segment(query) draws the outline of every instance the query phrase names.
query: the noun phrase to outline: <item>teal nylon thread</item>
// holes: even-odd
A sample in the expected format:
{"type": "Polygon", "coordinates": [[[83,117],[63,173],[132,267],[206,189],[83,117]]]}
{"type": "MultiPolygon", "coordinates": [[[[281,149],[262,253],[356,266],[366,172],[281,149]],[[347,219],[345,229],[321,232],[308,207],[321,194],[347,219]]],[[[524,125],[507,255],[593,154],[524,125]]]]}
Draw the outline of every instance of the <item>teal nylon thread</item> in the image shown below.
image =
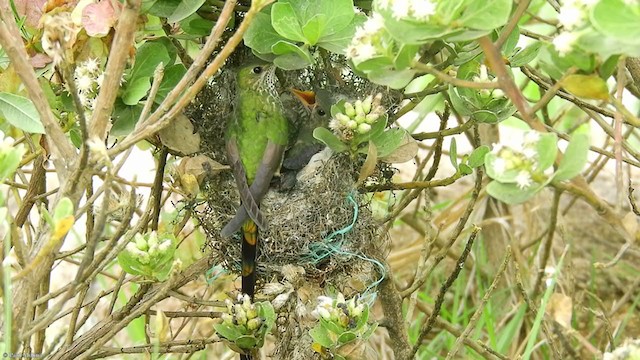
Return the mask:
{"type": "Polygon", "coordinates": [[[315,243],[311,245],[309,257],[312,263],[317,264],[329,256],[334,254],[343,255],[350,257],[354,256],[362,260],[370,262],[379,268],[380,278],[376,281],[368,286],[363,293],[363,297],[373,297],[369,301],[373,302],[376,293],[369,294],[369,292],[381,283],[384,279],[386,275],[386,271],[384,265],[378,261],[356,253],[342,250],[344,236],[353,229],[358,218],[359,212],[359,207],[354,195],[354,190],[347,195],[347,201],[353,205],[353,217],[351,223],[341,229],[335,231],[324,238],[322,242],[315,243]],[[342,235],[341,240],[333,241],[338,235],[342,235]]]}
{"type": "Polygon", "coordinates": [[[213,265],[212,267],[205,272],[205,281],[206,281],[208,285],[210,285],[221,276],[226,273],[226,271],[222,266],[218,265],[213,265]]]}

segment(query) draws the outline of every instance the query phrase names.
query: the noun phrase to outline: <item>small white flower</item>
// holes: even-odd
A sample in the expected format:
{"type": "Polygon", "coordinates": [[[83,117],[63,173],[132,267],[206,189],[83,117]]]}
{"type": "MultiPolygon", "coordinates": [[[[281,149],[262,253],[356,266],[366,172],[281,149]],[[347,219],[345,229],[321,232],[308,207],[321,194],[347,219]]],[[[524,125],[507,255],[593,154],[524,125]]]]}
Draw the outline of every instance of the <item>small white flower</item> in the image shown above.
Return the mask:
{"type": "Polygon", "coordinates": [[[562,32],[553,39],[553,44],[555,48],[561,56],[563,56],[572,51],[574,45],[578,38],[578,34],[571,32],[562,32]]]}
{"type": "Polygon", "coordinates": [[[99,69],[99,64],[96,58],[91,58],[87,60],[82,64],[85,69],[89,72],[94,73],[98,71],[99,69]]]}
{"type": "Polygon", "coordinates": [[[335,119],[331,119],[329,123],[329,128],[335,132],[340,132],[342,128],[342,125],[339,120],[335,119]]]}
{"type": "Polygon", "coordinates": [[[163,242],[158,246],[158,249],[161,251],[159,252],[164,252],[168,250],[171,245],[171,241],[169,240],[167,240],[163,242]]]}
{"type": "Polygon", "coordinates": [[[560,11],[558,15],[558,22],[568,30],[576,28],[582,25],[585,21],[585,17],[586,13],[580,4],[570,3],[566,3],[561,6],[560,11]]]}
{"type": "Polygon", "coordinates": [[[359,42],[361,43],[351,44],[347,51],[347,56],[355,61],[360,62],[370,59],[377,55],[377,50],[375,46],[369,42],[359,42]]]}
{"type": "Polygon", "coordinates": [[[493,163],[493,169],[496,174],[501,175],[507,170],[507,165],[506,161],[502,158],[497,158],[493,163]]]}
{"type": "Polygon", "coordinates": [[[76,79],[76,85],[80,91],[82,91],[87,92],[92,90],[93,89],[93,85],[95,80],[90,76],[86,74],[82,75],[76,79]]]}
{"type": "Polygon", "coordinates": [[[436,4],[431,0],[412,0],[411,3],[411,7],[414,18],[424,21],[428,20],[430,16],[434,15],[436,11],[436,4]]]}
{"type": "Polygon", "coordinates": [[[518,174],[515,179],[518,187],[522,190],[526,189],[531,186],[532,182],[531,175],[528,170],[523,170],[518,173],[518,174]]]}
{"type": "Polygon", "coordinates": [[[401,1],[393,1],[391,7],[392,15],[395,19],[400,20],[408,17],[409,15],[410,9],[410,5],[409,1],[403,0],[399,0],[401,1]]]}
{"type": "Polygon", "coordinates": [[[363,25],[361,28],[366,35],[372,35],[377,33],[384,28],[384,18],[378,13],[374,12],[363,25]]]}

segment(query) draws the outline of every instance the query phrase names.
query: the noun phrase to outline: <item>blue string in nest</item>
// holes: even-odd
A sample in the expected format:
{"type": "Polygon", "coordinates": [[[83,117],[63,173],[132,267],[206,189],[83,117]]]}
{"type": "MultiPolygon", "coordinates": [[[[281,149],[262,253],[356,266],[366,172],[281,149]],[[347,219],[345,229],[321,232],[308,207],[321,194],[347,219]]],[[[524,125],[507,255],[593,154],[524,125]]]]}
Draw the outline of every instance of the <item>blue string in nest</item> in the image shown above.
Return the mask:
{"type": "Polygon", "coordinates": [[[316,265],[328,257],[334,255],[343,255],[347,257],[355,257],[373,264],[378,267],[380,275],[379,279],[368,286],[362,294],[361,298],[367,298],[367,302],[375,300],[375,292],[369,295],[369,292],[381,283],[384,279],[386,275],[386,270],[383,264],[376,260],[365,256],[361,254],[343,250],[345,235],[351,231],[355,225],[359,214],[359,206],[355,199],[355,191],[351,191],[347,196],[347,200],[353,207],[353,217],[351,223],[343,228],[333,232],[323,239],[323,241],[313,243],[310,245],[309,254],[304,257],[315,265],[316,265]]]}

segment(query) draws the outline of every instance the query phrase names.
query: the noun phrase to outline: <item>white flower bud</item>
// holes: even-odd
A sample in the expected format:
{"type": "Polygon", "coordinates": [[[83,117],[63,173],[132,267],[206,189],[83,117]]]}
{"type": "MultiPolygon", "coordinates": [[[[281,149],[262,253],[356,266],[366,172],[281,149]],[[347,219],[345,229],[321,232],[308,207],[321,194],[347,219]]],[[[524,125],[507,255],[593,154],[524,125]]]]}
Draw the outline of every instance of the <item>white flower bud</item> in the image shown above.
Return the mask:
{"type": "Polygon", "coordinates": [[[359,114],[357,116],[356,114],[355,121],[359,124],[364,123],[365,121],[365,115],[359,114]]]}
{"type": "Polygon", "coordinates": [[[357,317],[359,317],[363,312],[365,308],[365,304],[359,304],[354,308],[352,312],[352,316],[357,317]]]}
{"type": "Polygon", "coordinates": [[[380,116],[378,113],[371,113],[366,115],[365,120],[366,123],[371,125],[372,124],[376,122],[380,116]]]}
{"type": "Polygon", "coordinates": [[[373,97],[370,95],[363,101],[362,105],[364,113],[367,114],[371,112],[372,106],[373,97]]]}
{"type": "Polygon", "coordinates": [[[356,129],[358,127],[358,123],[354,120],[349,120],[351,121],[347,122],[346,127],[350,129],[356,129]]]}
{"type": "Polygon", "coordinates": [[[382,93],[377,93],[373,99],[372,104],[372,109],[377,110],[377,108],[381,106],[382,93]]]}
{"type": "Polygon", "coordinates": [[[364,134],[370,131],[372,126],[366,123],[362,123],[360,124],[359,124],[357,129],[358,133],[363,134],[364,134]]]}
{"type": "Polygon", "coordinates": [[[155,231],[151,231],[153,232],[149,233],[147,242],[149,246],[156,245],[158,244],[158,239],[157,232],[155,231]]]}
{"type": "Polygon", "coordinates": [[[253,319],[257,317],[258,316],[258,312],[254,305],[252,307],[246,310],[246,314],[248,319],[253,319]]]}
{"type": "Polygon", "coordinates": [[[126,246],[126,251],[132,255],[133,255],[137,254],[138,250],[135,243],[133,242],[129,242],[126,246]]]}
{"type": "Polygon", "coordinates": [[[356,111],[353,105],[349,102],[345,102],[344,106],[345,110],[345,114],[350,117],[354,117],[356,115],[356,111]]]}
{"type": "MultiPolygon", "coordinates": [[[[326,320],[330,320],[332,316],[330,311],[322,307],[318,307],[314,312],[316,312],[319,316],[320,317],[326,320]]],[[[313,315],[313,312],[312,313],[313,315]]]]}
{"type": "Polygon", "coordinates": [[[137,249],[145,251],[148,250],[148,246],[147,242],[141,234],[136,234],[135,238],[134,238],[136,245],[137,249]]]}
{"type": "Polygon", "coordinates": [[[247,323],[247,328],[252,331],[259,328],[260,327],[262,323],[262,319],[258,318],[252,318],[254,319],[250,319],[247,323]]]}
{"type": "Polygon", "coordinates": [[[346,125],[351,119],[350,117],[344,114],[340,113],[337,113],[335,117],[341,124],[346,125]]]}
{"type": "Polygon", "coordinates": [[[221,316],[221,317],[225,324],[230,325],[234,324],[233,323],[233,316],[232,316],[229,314],[224,314],[224,312],[221,316]]]}
{"type": "Polygon", "coordinates": [[[137,254],[137,259],[140,263],[144,265],[148,265],[150,262],[150,257],[148,253],[141,252],[137,254]]]}
{"type": "Polygon", "coordinates": [[[363,110],[363,105],[361,100],[356,100],[355,105],[356,114],[359,115],[365,115],[364,108],[363,110]]]}
{"type": "Polygon", "coordinates": [[[345,303],[345,298],[343,294],[339,292],[336,297],[337,303],[345,303]]]}
{"type": "Polygon", "coordinates": [[[242,302],[243,308],[246,312],[247,311],[253,307],[249,296],[246,294],[244,294],[242,298],[242,302]]]}
{"type": "Polygon", "coordinates": [[[234,305],[232,301],[229,299],[225,299],[225,304],[227,308],[228,312],[229,313],[233,313],[234,310],[233,309],[234,305]]]}

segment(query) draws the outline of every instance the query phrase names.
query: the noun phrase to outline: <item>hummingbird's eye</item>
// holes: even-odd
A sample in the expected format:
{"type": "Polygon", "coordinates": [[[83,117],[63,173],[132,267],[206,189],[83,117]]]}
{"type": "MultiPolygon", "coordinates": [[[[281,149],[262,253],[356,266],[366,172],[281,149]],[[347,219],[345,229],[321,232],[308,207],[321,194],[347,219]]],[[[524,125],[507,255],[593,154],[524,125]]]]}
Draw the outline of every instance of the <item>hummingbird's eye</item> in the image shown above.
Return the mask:
{"type": "Polygon", "coordinates": [[[322,116],[326,115],[326,113],[322,108],[318,108],[317,110],[317,114],[320,116],[322,116]]]}
{"type": "Polygon", "coordinates": [[[252,71],[255,74],[260,74],[262,71],[263,70],[262,67],[258,66],[257,66],[253,68],[252,71]]]}

